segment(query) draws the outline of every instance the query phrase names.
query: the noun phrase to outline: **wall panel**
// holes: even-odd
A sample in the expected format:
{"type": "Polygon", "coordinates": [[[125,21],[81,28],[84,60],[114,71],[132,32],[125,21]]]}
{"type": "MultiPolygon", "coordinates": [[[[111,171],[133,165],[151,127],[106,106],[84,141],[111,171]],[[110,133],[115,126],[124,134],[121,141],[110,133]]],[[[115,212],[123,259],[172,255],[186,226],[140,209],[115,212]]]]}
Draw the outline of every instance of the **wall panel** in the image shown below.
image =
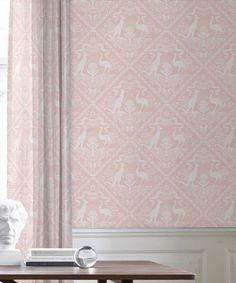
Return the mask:
{"type": "Polygon", "coordinates": [[[91,245],[97,251],[99,260],[151,260],[160,263],[195,272],[197,275],[196,283],[234,283],[236,276],[236,230],[234,229],[90,229],[76,229],[73,234],[73,247],[79,247],[86,245],[91,245]]]}

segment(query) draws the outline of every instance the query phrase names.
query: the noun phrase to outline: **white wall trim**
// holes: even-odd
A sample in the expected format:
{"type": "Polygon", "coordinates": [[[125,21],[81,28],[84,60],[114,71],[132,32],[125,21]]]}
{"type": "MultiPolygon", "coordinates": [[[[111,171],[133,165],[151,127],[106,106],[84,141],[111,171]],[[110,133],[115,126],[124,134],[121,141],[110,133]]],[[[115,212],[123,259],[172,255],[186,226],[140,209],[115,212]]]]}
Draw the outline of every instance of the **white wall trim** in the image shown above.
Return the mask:
{"type": "Polygon", "coordinates": [[[79,229],[73,229],[73,237],[86,237],[90,236],[99,237],[107,237],[109,234],[109,237],[137,237],[144,236],[146,237],[151,236],[149,237],[157,236],[155,237],[162,236],[160,237],[167,236],[171,236],[175,237],[176,235],[181,236],[194,236],[192,237],[201,236],[215,236],[230,235],[228,236],[236,235],[236,228],[149,228],[142,228],[138,229],[134,228],[135,229],[129,228],[125,229],[123,228],[119,229],[115,228],[108,229],[106,228],[102,229],[88,228],[81,228],[79,229]]]}
{"type": "Polygon", "coordinates": [[[236,248],[232,248],[230,249],[225,249],[225,267],[226,279],[226,283],[234,283],[236,278],[236,264],[235,266],[236,258],[236,248]]]}

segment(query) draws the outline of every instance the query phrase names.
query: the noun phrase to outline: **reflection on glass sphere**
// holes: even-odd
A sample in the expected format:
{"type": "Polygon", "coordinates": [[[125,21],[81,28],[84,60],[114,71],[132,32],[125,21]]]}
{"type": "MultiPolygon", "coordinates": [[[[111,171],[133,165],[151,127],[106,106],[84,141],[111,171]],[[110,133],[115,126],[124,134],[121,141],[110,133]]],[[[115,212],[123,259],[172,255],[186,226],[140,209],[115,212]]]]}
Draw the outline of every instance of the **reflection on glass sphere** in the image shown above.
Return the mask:
{"type": "Polygon", "coordinates": [[[92,247],[88,246],[85,246],[81,248],[76,250],[74,255],[74,259],[77,265],[82,268],[89,268],[94,266],[97,260],[97,255],[95,251],[92,247]]]}

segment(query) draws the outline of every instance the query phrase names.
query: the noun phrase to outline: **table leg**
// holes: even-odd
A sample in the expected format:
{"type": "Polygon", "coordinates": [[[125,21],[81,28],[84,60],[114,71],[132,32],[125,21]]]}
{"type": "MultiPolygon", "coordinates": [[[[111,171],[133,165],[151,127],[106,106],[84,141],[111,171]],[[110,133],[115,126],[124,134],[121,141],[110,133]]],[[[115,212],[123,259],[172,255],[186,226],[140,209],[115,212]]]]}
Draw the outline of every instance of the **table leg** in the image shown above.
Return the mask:
{"type": "Polygon", "coordinates": [[[97,280],[98,283],[107,283],[107,280],[97,280]]]}

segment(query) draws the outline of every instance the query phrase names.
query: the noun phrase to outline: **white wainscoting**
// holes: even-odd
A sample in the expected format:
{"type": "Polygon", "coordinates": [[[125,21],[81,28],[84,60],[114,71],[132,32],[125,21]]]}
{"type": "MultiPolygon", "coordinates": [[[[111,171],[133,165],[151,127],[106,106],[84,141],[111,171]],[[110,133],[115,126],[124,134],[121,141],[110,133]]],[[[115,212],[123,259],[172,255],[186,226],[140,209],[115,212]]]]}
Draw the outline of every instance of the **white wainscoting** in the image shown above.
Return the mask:
{"type": "MultiPolygon", "coordinates": [[[[126,260],[150,260],[191,271],[197,273],[197,278],[196,283],[236,283],[236,229],[220,229],[79,229],[73,230],[73,247],[77,248],[86,245],[94,247],[98,254],[98,258],[101,260],[109,259],[113,260],[117,259],[126,260]]],[[[180,283],[189,283],[194,281],[177,281],[180,283]]],[[[166,283],[172,281],[158,281],[158,283],[164,282],[166,283]]]]}
{"type": "Polygon", "coordinates": [[[225,251],[226,267],[227,283],[230,282],[236,282],[236,248],[232,249],[226,249],[225,251]]]}

